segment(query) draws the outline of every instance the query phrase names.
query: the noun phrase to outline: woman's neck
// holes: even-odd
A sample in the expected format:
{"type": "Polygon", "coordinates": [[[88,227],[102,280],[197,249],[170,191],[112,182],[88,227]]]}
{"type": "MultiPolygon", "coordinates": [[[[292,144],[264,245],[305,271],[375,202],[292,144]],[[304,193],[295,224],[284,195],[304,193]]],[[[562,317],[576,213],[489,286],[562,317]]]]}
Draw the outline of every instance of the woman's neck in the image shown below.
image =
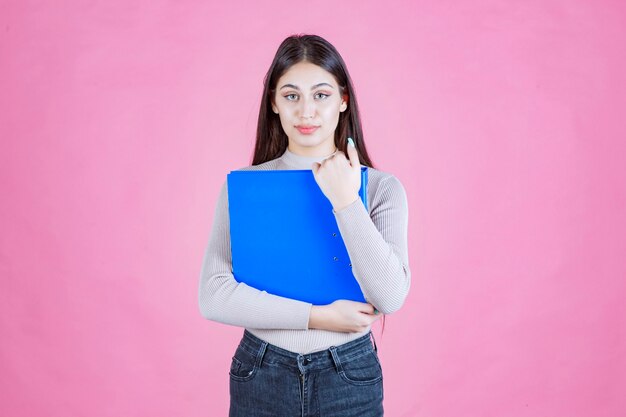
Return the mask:
{"type": "Polygon", "coordinates": [[[333,153],[321,156],[309,156],[297,154],[291,151],[287,148],[284,153],[281,157],[286,164],[296,169],[312,169],[312,164],[315,162],[320,162],[336,153],[337,148],[333,153]]]}
{"type": "Polygon", "coordinates": [[[288,146],[287,149],[290,153],[301,157],[314,158],[321,158],[323,159],[329,157],[337,152],[337,148],[333,143],[332,149],[318,149],[312,150],[305,148],[302,149],[288,146]]]}

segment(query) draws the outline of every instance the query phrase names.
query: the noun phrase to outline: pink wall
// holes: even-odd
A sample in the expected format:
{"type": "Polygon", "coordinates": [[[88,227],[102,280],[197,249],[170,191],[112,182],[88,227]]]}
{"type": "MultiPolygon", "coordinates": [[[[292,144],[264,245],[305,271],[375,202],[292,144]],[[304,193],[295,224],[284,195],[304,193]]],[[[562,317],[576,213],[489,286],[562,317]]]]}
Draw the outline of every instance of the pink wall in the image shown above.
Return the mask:
{"type": "Polygon", "coordinates": [[[624,304],[626,264],[617,258],[626,251],[626,114],[626,6],[616,1],[549,0],[516,2],[468,1],[343,2],[321,1],[304,5],[290,1],[261,2],[71,1],[43,2],[3,1],[0,6],[0,193],[0,416],[225,416],[228,403],[228,365],[242,330],[203,320],[197,306],[198,275],[219,188],[229,170],[249,165],[263,76],[280,41],[292,32],[318,33],[333,42],[345,57],[357,88],[368,145],[378,168],[396,174],[406,186],[410,204],[411,294],[403,310],[388,318],[384,336],[376,326],[385,378],[385,407],[389,416],[451,417],[464,416],[622,416],[626,408],[625,311],[624,304]]]}

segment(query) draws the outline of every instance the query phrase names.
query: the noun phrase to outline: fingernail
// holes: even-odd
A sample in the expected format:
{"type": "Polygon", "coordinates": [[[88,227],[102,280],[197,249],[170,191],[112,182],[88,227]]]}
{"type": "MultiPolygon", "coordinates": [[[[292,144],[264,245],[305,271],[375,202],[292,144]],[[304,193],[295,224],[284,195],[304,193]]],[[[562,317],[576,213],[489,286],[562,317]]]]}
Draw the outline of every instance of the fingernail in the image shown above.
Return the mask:
{"type": "Polygon", "coordinates": [[[347,138],[347,139],[349,143],[352,147],[356,147],[355,146],[353,139],[350,137],[347,138]]]}

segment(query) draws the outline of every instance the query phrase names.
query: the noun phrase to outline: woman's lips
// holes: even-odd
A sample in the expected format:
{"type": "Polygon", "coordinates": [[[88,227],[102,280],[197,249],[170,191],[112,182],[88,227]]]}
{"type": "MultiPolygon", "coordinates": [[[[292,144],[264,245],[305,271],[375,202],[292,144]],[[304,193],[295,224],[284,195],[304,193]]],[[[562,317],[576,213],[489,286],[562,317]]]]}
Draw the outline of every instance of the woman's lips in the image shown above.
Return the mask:
{"type": "Polygon", "coordinates": [[[310,134],[314,132],[319,126],[311,126],[307,127],[301,126],[297,126],[298,131],[303,134],[310,134]]]}

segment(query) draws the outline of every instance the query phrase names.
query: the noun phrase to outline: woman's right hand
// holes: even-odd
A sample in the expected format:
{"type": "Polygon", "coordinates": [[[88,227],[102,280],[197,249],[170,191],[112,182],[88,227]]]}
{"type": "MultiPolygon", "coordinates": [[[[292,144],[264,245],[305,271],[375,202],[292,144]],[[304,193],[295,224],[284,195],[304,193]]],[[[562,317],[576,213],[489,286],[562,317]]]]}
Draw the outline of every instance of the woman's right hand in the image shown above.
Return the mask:
{"type": "Polygon", "coordinates": [[[332,303],[327,305],[313,305],[310,312],[309,325],[309,329],[320,329],[332,331],[352,333],[353,332],[362,332],[382,316],[380,315],[371,304],[347,300],[337,300],[332,303]]]}

